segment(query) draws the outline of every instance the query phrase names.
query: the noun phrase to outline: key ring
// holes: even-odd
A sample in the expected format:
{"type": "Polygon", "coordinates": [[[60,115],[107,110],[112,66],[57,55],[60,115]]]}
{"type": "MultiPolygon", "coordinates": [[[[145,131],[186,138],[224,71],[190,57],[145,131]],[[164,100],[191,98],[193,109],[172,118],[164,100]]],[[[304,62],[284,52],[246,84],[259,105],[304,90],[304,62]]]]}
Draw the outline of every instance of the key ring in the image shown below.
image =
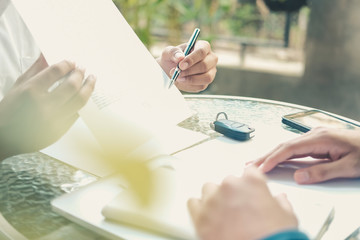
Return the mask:
{"type": "Polygon", "coordinates": [[[216,116],[216,121],[217,121],[220,115],[224,115],[225,119],[228,120],[228,117],[226,113],[224,112],[219,112],[216,116]]]}

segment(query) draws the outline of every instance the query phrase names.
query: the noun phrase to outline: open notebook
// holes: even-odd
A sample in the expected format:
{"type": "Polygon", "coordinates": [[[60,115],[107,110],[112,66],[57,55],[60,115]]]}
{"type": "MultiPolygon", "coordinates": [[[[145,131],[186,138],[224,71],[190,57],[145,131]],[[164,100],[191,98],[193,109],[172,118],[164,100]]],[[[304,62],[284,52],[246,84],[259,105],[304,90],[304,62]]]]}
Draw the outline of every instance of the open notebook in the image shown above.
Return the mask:
{"type": "MultiPolygon", "coordinates": [[[[170,168],[159,168],[155,170],[157,174],[157,188],[155,188],[153,198],[153,204],[148,208],[138,205],[131,192],[122,188],[121,178],[113,177],[103,179],[72,193],[64,195],[54,200],[52,203],[54,210],[80,224],[108,237],[115,238],[119,237],[130,240],[151,239],[196,239],[196,237],[190,216],[187,210],[187,199],[194,196],[192,192],[186,189],[198,188],[199,194],[202,184],[194,179],[192,186],[188,186],[181,180],[176,172],[170,168]]],[[[325,202],[323,197],[319,195],[314,191],[306,189],[293,188],[280,183],[272,182],[268,185],[274,193],[282,192],[286,192],[290,200],[299,219],[300,229],[304,231],[314,240],[325,224],[332,218],[333,212],[333,208],[325,202]]]]}

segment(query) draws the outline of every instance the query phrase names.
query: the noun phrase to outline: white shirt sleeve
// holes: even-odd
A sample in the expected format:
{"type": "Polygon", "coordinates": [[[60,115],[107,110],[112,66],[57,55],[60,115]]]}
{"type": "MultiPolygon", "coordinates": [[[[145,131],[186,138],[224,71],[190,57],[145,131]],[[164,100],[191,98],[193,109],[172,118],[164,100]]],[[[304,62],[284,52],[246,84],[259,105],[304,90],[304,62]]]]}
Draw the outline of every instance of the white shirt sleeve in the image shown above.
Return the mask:
{"type": "Polygon", "coordinates": [[[0,77],[0,101],[4,95],[13,85],[17,78],[29,68],[36,60],[40,56],[40,51],[35,42],[32,36],[21,18],[12,3],[7,0],[0,0],[0,77]]]}

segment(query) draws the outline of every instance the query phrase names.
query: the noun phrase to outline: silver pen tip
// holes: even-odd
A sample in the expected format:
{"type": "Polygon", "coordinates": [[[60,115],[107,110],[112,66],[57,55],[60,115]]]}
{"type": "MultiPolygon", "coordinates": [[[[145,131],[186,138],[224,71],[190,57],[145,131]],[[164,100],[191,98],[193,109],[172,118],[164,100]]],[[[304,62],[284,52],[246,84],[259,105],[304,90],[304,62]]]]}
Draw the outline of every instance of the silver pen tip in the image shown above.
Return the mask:
{"type": "Polygon", "coordinates": [[[169,87],[167,88],[171,88],[171,87],[174,83],[178,77],[181,71],[179,70],[181,69],[176,68],[172,77],[170,81],[169,87]]]}
{"type": "Polygon", "coordinates": [[[168,89],[170,89],[172,86],[174,82],[174,79],[171,79],[168,89]]]}

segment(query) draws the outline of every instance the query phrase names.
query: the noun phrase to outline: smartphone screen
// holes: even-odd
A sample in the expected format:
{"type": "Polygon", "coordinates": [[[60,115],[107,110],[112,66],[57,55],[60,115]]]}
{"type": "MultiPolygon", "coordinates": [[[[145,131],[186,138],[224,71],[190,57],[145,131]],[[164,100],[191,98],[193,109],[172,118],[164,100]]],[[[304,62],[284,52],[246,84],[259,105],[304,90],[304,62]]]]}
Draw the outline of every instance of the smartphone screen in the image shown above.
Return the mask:
{"type": "Polygon", "coordinates": [[[313,128],[318,127],[338,128],[345,129],[360,129],[360,126],[354,123],[348,122],[347,120],[339,118],[335,116],[316,110],[308,110],[310,111],[299,112],[301,113],[290,114],[283,117],[283,123],[284,123],[305,132],[313,128]]]}

